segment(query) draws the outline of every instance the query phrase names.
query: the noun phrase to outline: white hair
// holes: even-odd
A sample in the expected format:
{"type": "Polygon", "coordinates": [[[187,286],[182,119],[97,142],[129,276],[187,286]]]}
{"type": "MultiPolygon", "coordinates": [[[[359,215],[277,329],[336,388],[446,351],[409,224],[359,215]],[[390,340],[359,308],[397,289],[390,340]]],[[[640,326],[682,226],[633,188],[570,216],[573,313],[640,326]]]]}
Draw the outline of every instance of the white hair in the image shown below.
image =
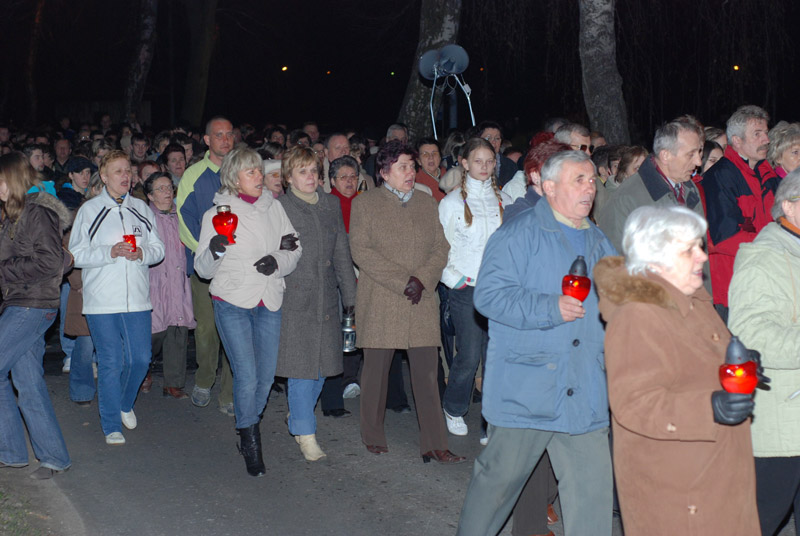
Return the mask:
{"type": "Polygon", "coordinates": [[[679,248],[696,239],[704,237],[707,227],[706,220],[686,207],[678,206],[667,207],[643,206],[634,210],[628,217],[625,223],[622,244],[627,271],[632,275],[641,274],[654,267],[669,268],[673,266],[679,248]]]}
{"type": "Polygon", "coordinates": [[[592,161],[590,156],[582,151],[571,150],[569,151],[562,151],[555,154],[548,158],[542,168],[540,173],[542,182],[551,181],[556,182],[560,182],[560,177],[563,165],[566,162],[580,163],[585,162],[591,163],[596,176],[597,172],[596,167],[592,161]]]}

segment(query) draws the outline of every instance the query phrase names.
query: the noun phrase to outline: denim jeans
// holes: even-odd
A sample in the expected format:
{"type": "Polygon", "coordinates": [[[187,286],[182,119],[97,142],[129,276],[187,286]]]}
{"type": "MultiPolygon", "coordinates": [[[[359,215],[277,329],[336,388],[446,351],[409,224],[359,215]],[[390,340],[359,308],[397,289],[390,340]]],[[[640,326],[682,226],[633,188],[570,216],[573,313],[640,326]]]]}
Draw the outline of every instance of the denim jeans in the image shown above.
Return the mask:
{"type": "Polygon", "coordinates": [[[25,427],[27,427],[32,447],[42,466],[56,470],[65,470],[71,463],[60,427],[56,418],[43,375],[42,363],[45,350],[44,333],[53,323],[57,314],[57,309],[41,309],[18,307],[8,307],[0,316],[0,462],[11,465],[28,464],[28,452],[25,437],[25,427]],[[15,400],[13,384],[19,394],[15,400]]]}
{"type": "Polygon", "coordinates": [[[76,342],[75,338],[64,334],[64,330],[68,297],[70,290],[70,283],[65,280],[61,286],[60,296],[59,319],[59,331],[61,347],[62,351],[66,354],[64,360],[71,358],[76,342]]]}
{"type": "Polygon", "coordinates": [[[75,340],[75,344],[72,352],[71,369],[69,380],[69,392],[70,400],[77,402],[86,401],[90,401],[95,397],[96,390],[94,374],[92,364],[94,360],[94,345],[90,336],[78,336],[75,340]]]}
{"type": "Polygon", "coordinates": [[[315,434],[316,430],[316,421],[314,410],[326,379],[327,378],[321,376],[316,380],[288,378],[288,400],[290,415],[288,423],[290,433],[295,436],[315,434]]]}
{"type": "Polygon", "coordinates": [[[120,411],[128,412],[132,410],[141,384],[147,372],[151,357],[151,311],[104,314],[90,314],[86,316],[92,339],[96,349],[98,364],[98,399],[102,429],[105,435],[122,431],[120,411]]]}
{"type": "Polygon", "coordinates": [[[241,308],[221,300],[214,300],[213,305],[216,324],[231,366],[233,377],[233,398],[236,424],[236,428],[245,428],[258,423],[267,403],[268,396],[273,382],[276,368],[280,333],[281,311],[272,312],[267,307],[241,308]]]}
{"type": "Polygon", "coordinates": [[[472,393],[475,375],[482,358],[485,357],[488,341],[487,320],[475,310],[473,303],[474,287],[468,286],[462,290],[450,289],[449,294],[449,304],[451,317],[455,328],[457,351],[449,371],[449,377],[443,400],[443,407],[448,414],[456,417],[465,415],[468,411],[472,393]]]}

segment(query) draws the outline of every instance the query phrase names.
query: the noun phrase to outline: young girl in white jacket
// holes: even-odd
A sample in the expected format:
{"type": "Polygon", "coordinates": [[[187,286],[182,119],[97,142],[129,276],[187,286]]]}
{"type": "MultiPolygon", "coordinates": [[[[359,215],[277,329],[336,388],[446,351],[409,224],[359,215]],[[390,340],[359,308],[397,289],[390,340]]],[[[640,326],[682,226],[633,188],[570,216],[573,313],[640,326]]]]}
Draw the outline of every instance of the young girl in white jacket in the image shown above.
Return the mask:
{"type": "Polygon", "coordinates": [[[442,400],[448,429],[453,435],[467,435],[468,429],[463,417],[468,411],[477,367],[486,353],[488,338],[486,319],[475,310],[473,304],[473,294],[484,249],[490,236],[501,225],[504,206],[511,203],[511,198],[499,190],[495,179],[496,160],[495,153],[490,143],[482,138],[472,138],[465,144],[461,159],[462,175],[461,184],[444,198],[439,205],[440,220],[450,247],[448,262],[443,272],[441,282],[449,288],[449,302],[451,315],[456,334],[457,353],[450,368],[448,383],[442,400]]]}

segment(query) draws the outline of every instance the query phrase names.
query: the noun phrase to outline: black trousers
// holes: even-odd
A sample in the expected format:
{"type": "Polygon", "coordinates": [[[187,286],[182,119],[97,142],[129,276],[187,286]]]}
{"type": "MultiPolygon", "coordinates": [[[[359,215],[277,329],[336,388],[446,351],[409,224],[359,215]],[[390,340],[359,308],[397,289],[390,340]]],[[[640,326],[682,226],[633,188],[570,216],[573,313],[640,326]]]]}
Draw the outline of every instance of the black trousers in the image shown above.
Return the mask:
{"type": "MultiPolygon", "coordinates": [[[[387,393],[386,408],[391,409],[397,408],[403,406],[408,406],[408,401],[404,386],[403,366],[402,361],[404,351],[396,351],[394,355],[389,373],[389,380],[387,393]]],[[[328,411],[344,408],[343,395],[343,390],[346,384],[343,380],[343,375],[337,375],[339,376],[327,377],[324,383],[320,398],[321,407],[324,411],[328,411]]],[[[362,351],[359,351],[359,357],[362,351]]]]}
{"type": "Polygon", "coordinates": [[[793,509],[795,513],[795,524],[796,532],[800,534],[800,457],[777,457],[773,458],[755,457],[755,463],[757,486],[757,504],[761,528],[763,536],[773,536],[782,528],[793,509]]]}

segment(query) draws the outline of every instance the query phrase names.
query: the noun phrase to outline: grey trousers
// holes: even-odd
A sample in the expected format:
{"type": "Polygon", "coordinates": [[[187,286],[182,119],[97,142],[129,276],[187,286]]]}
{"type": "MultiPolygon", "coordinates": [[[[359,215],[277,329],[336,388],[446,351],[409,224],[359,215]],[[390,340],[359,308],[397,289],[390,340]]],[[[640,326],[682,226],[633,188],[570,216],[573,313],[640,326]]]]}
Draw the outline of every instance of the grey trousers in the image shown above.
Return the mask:
{"type": "Polygon", "coordinates": [[[607,428],[580,435],[573,435],[538,430],[495,427],[490,425],[488,444],[476,460],[459,521],[457,536],[481,536],[496,535],[501,530],[531,473],[546,449],[549,455],[558,482],[565,536],[610,536],[612,529],[612,470],[607,428]]]}

